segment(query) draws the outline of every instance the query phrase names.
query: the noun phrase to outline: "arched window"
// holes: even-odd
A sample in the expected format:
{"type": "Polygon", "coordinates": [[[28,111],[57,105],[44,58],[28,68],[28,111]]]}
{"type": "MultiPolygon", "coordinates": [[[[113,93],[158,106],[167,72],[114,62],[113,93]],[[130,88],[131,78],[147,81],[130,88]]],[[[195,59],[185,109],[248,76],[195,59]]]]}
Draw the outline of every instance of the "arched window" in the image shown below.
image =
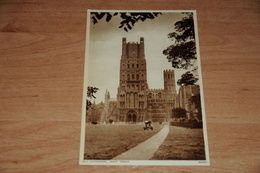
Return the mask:
{"type": "Polygon", "coordinates": [[[133,73],[132,75],[132,80],[136,79],[135,78],[135,75],[133,73]]]}
{"type": "Polygon", "coordinates": [[[137,74],[136,77],[137,80],[139,80],[139,74],[137,74]]]}
{"type": "Polygon", "coordinates": [[[128,73],[127,78],[128,82],[130,79],[130,75],[128,73]]]}

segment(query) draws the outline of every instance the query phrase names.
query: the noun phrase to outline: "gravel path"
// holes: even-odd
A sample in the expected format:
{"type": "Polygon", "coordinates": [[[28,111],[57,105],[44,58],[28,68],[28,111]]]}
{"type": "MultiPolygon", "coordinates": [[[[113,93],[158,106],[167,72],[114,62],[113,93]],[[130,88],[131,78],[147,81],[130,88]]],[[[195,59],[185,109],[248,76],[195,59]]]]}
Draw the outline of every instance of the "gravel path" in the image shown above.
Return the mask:
{"type": "Polygon", "coordinates": [[[113,158],[112,160],[148,160],[152,158],[154,154],[158,149],[159,147],[163,142],[167,136],[169,132],[169,125],[165,125],[159,132],[147,140],[143,142],[135,147],[113,158]]]}

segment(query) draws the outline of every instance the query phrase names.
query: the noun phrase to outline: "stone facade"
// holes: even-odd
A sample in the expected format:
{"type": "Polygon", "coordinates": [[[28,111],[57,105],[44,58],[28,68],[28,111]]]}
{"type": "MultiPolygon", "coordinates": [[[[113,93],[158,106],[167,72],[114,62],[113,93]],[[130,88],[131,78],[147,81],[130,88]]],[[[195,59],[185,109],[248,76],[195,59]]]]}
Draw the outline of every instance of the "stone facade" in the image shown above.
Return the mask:
{"type": "Polygon", "coordinates": [[[182,103],[183,99],[182,93],[179,97],[176,93],[175,82],[174,70],[164,70],[163,74],[164,84],[164,89],[149,89],[147,81],[147,74],[145,54],[144,45],[144,38],[140,37],[140,42],[126,42],[126,38],[122,38],[122,54],[120,62],[120,73],[119,86],[117,92],[117,99],[111,102],[110,96],[108,91],[106,92],[105,99],[105,103],[104,109],[106,122],[110,119],[117,122],[142,122],[146,120],[150,120],[154,122],[161,122],[170,121],[172,109],[186,103],[182,103]],[[175,102],[177,98],[178,102],[175,102]]]}
{"type": "Polygon", "coordinates": [[[133,42],[129,43],[126,42],[126,38],[122,38],[122,54],[120,64],[120,78],[117,97],[118,121],[137,122],[144,121],[146,117],[147,111],[147,95],[146,91],[148,88],[147,80],[146,61],[144,53],[144,38],[140,38],[140,43],[133,42]]]}

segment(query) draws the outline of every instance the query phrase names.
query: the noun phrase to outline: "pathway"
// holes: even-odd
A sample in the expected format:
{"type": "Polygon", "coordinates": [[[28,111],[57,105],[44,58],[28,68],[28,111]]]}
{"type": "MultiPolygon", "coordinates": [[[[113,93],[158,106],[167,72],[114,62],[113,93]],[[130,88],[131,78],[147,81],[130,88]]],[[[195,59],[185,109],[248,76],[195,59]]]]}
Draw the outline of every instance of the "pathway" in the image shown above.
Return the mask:
{"type": "Polygon", "coordinates": [[[163,142],[167,136],[169,132],[169,125],[165,125],[159,132],[147,140],[143,142],[135,147],[113,158],[112,160],[148,160],[152,158],[154,154],[158,149],[159,147],[163,142]]]}

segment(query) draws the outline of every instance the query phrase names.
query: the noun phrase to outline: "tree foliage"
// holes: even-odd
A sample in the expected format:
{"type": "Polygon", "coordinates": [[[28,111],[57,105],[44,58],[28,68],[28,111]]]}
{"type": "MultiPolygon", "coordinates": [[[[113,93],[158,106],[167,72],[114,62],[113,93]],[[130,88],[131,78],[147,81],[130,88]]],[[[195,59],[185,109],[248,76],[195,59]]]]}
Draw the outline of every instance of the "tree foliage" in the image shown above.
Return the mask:
{"type": "Polygon", "coordinates": [[[172,118],[185,118],[186,116],[186,110],[182,108],[176,108],[172,110],[172,118]]]}
{"type": "Polygon", "coordinates": [[[163,54],[167,56],[168,61],[172,63],[172,67],[174,68],[181,69],[187,69],[192,66],[193,66],[193,61],[197,59],[196,52],[195,36],[194,27],[193,13],[185,13],[188,15],[182,19],[181,21],[177,21],[174,26],[175,31],[171,33],[168,34],[168,38],[172,39],[175,42],[163,51],[163,54]]]}
{"type": "Polygon", "coordinates": [[[193,96],[190,98],[190,102],[195,105],[195,107],[198,111],[198,117],[201,121],[202,117],[201,102],[201,98],[200,94],[196,94],[198,95],[193,96]]]}
{"type": "Polygon", "coordinates": [[[194,84],[198,81],[198,78],[196,77],[195,76],[192,72],[188,71],[186,73],[182,74],[181,79],[178,80],[177,83],[179,86],[193,85],[194,84]]]}
{"type": "Polygon", "coordinates": [[[96,104],[92,104],[88,111],[87,121],[92,122],[96,122],[100,120],[101,114],[101,113],[96,104]]]}
{"type": "Polygon", "coordinates": [[[87,97],[90,98],[95,98],[93,99],[97,98],[94,96],[95,92],[96,94],[99,89],[95,87],[88,86],[87,91],[87,97]]]}
{"type": "Polygon", "coordinates": [[[157,17],[157,16],[162,13],[154,12],[156,13],[145,13],[127,12],[116,12],[112,13],[108,12],[92,12],[91,15],[91,17],[93,24],[97,24],[100,19],[105,18],[106,22],[109,22],[114,16],[118,16],[119,15],[122,20],[120,23],[119,28],[122,28],[127,32],[133,28],[135,24],[139,21],[144,21],[147,19],[153,19],[157,17]]]}
{"type": "Polygon", "coordinates": [[[94,95],[99,89],[95,87],[89,86],[88,85],[87,92],[86,106],[86,110],[88,110],[92,104],[90,100],[93,98],[95,99],[96,97],[94,95]]]}

